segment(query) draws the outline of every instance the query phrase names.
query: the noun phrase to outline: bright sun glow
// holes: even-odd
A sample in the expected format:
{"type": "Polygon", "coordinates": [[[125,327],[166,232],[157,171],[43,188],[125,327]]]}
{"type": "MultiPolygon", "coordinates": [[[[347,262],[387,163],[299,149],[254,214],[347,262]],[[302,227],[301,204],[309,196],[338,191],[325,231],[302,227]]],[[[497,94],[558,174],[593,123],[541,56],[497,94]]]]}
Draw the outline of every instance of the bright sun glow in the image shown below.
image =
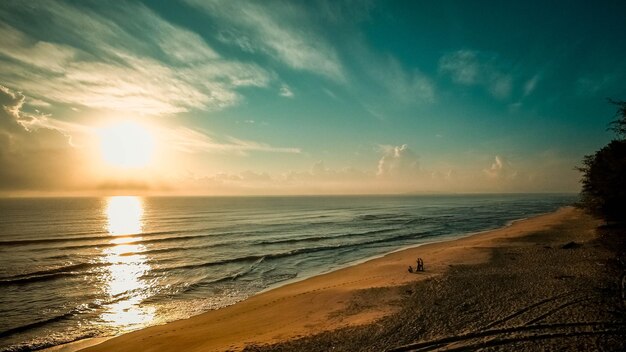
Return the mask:
{"type": "Polygon", "coordinates": [[[133,168],[142,167],[148,165],[153,157],[155,146],[154,138],[149,130],[137,123],[130,121],[125,121],[99,129],[101,153],[105,161],[115,166],[126,168],[133,168]]]}
{"type": "Polygon", "coordinates": [[[118,236],[137,234],[142,233],[142,228],[143,206],[141,198],[130,196],[117,196],[108,198],[106,209],[106,215],[108,220],[107,227],[110,234],[118,236]]]}
{"type": "Polygon", "coordinates": [[[141,233],[142,228],[143,206],[141,198],[129,196],[120,196],[116,197],[112,197],[107,200],[106,214],[107,218],[107,228],[110,234],[117,236],[129,235],[141,233]]]}

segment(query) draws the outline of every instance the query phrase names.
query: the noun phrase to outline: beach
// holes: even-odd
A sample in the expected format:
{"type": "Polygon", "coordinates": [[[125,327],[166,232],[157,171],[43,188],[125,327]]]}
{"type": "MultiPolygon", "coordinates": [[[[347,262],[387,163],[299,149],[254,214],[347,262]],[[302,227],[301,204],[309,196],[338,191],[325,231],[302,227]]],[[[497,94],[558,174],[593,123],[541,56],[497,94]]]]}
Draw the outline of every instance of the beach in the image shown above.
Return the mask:
{"type": "Polygon", "coordinates": [[[0,312],[4,318],[0,322],[0,351],[31,350],[89,343],[154,326],[185,319],[232,305],[271,289],[362,263],[404,249],[458,238],[506,226],[518,220],[552,212],[576,199],[571,195],[451,195],[447,196],[269,197],[218,198],[208,197],[121,197],[99,198],[17,199],[0,201],[0,212],[10,215],[0,220],[0,226],[9,228],[0,241],[0,312]]]}
{"type": "MultiPolygon", "coordinates": [[[[558,246],[574,242],[571,246],[585,248],[584,244],[596,240],[595,228],[600,224],[573,207],[566,207],[555,212],[515,222],[510,226],[450,241],[429,244],[400,251],[356,265],[266,291],[234,305],[190,318],[121,335],[89,348],[84,351],[172,351],[176,350],[197,351],[220,351],[263,348],[264,345],[294,340],[298,343],[306,343],[309,336],[324,332],[332,342],[334,332],[370,326],[401,311],[404,303],[413,293],[408,285],[431,284],[443,281],[457,269],[483,265],[494,266],[494,253],[503,248],[514,251],[507,260],[513,261],[517,259],[514,253],[527,247],[543,252],[532,256],[544,260],[558,260],[558,267],[550,269],[563,271],[561,278],[551,278],[551,281],[567,282],[578,276],[593,280],[594,270],[605,269],[603,261],[610,260],[610,254],[604,252],[604,257],[590,258],[588,253],[571,256],[578,248],[558,251],[558,246]],[[424,258],[426,271],[415,274],[408,272],[408,265],[414,265],[418,257],[424,258]],[[590,270],[580,270],[582,265],[589,266],[590,270]]],[[[546,298],[540,297],[542,289],[537,292],[523,291],[512,297],[494,297],[486,302],[500,302],[500,307],[493,307],[481,313],[482,319],[473,322],[468,328],[497,323],[498,316],[507,316],[507,309],[514,310],[510,303],[512,298],[522,300],[515,305],[531,305],[546,298]]],[[[542,287],[542,273],[551,266],[519,262],[519,270],[525,270],[529,276],[517,278],[539,280],[530,287],[542,287]]],[[[516,281],[494,282],[492,276],[473,277],[471,282],[483,284],[505,294],[516,294],[504,288],[517,286],[516,281]]],[[[458,311],[468,307],[452,307],[447,316],[422,316],[426,325],[436,326],[438,321],[454,321],[463,320],[458,311]]],[[[448,300],[453,301],[452,292],[439,291],[436,296],[441,303],[425,304],[421,309],[431,308],[448,300]]],[[[421,340],[437,338],[441,333],[422,331],[421,340]]],[[[402,345],[405,341],[388,342],[387,349],[402,345]]],[[[462,301],[471,305],[475,297],[465,297],[462,301]]],[[[553,287],[549,293],[555,297],[566,292],[555,292],[553,287]]],[[[461,335],[469,331],[455,331],[453,335],[461,335]]],[[[599,317],[593,321],[602,322],[607,317],[599,317]]],[[[459,280],[457,285],[467,280],[459,280]]]]}

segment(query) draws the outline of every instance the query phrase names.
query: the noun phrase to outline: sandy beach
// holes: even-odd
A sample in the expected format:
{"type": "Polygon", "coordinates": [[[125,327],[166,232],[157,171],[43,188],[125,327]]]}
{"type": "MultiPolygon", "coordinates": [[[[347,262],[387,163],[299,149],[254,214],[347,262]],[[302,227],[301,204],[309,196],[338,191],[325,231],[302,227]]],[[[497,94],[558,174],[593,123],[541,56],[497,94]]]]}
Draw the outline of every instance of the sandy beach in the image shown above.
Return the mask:
{"type": "MultiPolygon", "coordinates": [[[[458,312],[470,309],[477,297],[486,298],[487,302],[501,302],[497,307],[483,307],[480,318],[473,317],[466,330],[453,332],[455,336],[464,335],[481,325],[485,328],[500,327],[515,311],[550,298],[540,297],[545,293],[539,288],[533,292],[520,283],[511,280],[494,281],[494,265],[501,267],[499,248],[514,252],[505,256],[507,262],[517,261],[525,247],[541,252],[532,256],[557,261],[558,266],[549,268],[563,271],[562,277],[550,278],[545,287],[553,281],[566,282],[577,276],[594,279],[595,270],[605,269],[603,261],[610,260],[610,254],[595,258],[589,258],[589,252],[571,257],[572,250],[557,251],[559,245],[574,242],[576,247],[595,240],[598,222],[569,206],[552,213],[516,222],[511,226],[450,241],[430,244],[397,252],[353,266],[284,286],[259,294],[235,305],[190,318],[125,334],[88,348],[83,351],[220,351],[263,348],[284,350],[307,349],[307,341],[314,346],[325,346],[316,339],[332,344],[335,335],[350,331],[351,336],[359,336],[353,331],[380,324],[371,324],[402,313],[410,297],[416,296],[415,289],[427,292],[443,282],[456,287],[438,287],[429,298],[417,303],[424,324],[436,327],[438,322],[448,321],[447,326],[454,326],[454,321],[465,320],[458,312]],[[490,287],[489,293],[498,295],[492,299],[483,294],[462,298],[460,307],[449,306],[448,316],[438,310],[430,317],[424,313],[445,302],[456,302],[453,296],[456,289],[471,290],[466,277],[462,280],[448,280],[456,271],[483,265],[488,268],[484,275],[470,275],[472,282],[490,287]],[[414,266],[417,256],[424,259],[426,272],[413,274],[407,271],[409,264],[414,266]],[[591,271],[579,268],[581,264],[590,265],[591,271]],[[518,285],[523,291],[510,290],[518,285]],[[301,348],[288,343],[302,343],[301,348]],[[519,300],[516,304],[510,304],[512,299],[519,300]],[[554,257],[555,252],[566,254],[554,257]],[[432,302],[435,296],[440,302],[432,302]]],[[[515,273],[520,280],[532,279],[540,287],[548,264],[516,262],[516,266],[530,275],[524,278],[515,273]]],[[[440,330],[436,332],[421,327],[418,339],[422,341],[451,336],[440,330]]],[[[409,341],[396,340],[385,344],[383,349],[401,346],[409,341]]],[[[580,294],[560,292],[565,296],[584,300],[580,294]]],[[[534,324],[551,315],[548,311],[542,311],[547,317],[531,319],[534,324]]],[[[557,295],[559,287],[550,289],[551,295],[557,295]]],[[[606,317],[597,317],[594,321],[612,320],[606,317]]]]}

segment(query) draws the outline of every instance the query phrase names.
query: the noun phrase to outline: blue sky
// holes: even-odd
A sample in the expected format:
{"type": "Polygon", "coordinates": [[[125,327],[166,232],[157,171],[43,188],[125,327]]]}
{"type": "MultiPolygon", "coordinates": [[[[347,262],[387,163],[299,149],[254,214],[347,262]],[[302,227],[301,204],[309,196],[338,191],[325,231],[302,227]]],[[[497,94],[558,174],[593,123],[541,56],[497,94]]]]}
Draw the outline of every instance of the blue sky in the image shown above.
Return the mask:
{"type": "Polygon", "coordinates": [[[585,155],[599,148],[612,138],[605,125],[614,118],[614,108],[605,99],[625,99],[626,46],[623,2],[496,2],[436,1],[185,1],[43,1],[39,2],[3,1],[0,5],[0,102],[4,106],[0,128],[0,180],[3,193],[51,192],[58,193],[313,194],[439,192],[577,192],[579,174],[573,169],[585,155]],[[105,164],[98,150],[98,131],[105,125],[124,120],[136,121],[153,133],[157,146],[151,164],[129,170],[105,164]]]}

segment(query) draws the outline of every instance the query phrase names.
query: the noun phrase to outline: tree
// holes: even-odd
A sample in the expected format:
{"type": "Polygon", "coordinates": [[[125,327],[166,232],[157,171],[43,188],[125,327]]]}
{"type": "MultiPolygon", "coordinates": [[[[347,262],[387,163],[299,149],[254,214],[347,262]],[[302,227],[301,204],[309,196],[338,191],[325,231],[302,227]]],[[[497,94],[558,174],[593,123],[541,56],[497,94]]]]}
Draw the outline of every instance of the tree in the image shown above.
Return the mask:
{"type": "Polygon", "coordinates": [[[618,107],[616,115],[616,120],[612,121],[609,126],[610,130],[614,131],[620,140],[626,140],[626,101],[620,101],[609,99],[609,102],[617,106],[618,107]]]}
{"type": "Polygon", "coordinates": [[[582,167],[578,169],[583,173],[581,199],[583,206],[593,213],[602,216],[608,221],[626,222],[626,199],[626,101],[609,101],[618,106],[617,117],[610,125],[610,129],[614,131],[618,138],[612,141],[594,154],[585,156],[582,167]]]}

